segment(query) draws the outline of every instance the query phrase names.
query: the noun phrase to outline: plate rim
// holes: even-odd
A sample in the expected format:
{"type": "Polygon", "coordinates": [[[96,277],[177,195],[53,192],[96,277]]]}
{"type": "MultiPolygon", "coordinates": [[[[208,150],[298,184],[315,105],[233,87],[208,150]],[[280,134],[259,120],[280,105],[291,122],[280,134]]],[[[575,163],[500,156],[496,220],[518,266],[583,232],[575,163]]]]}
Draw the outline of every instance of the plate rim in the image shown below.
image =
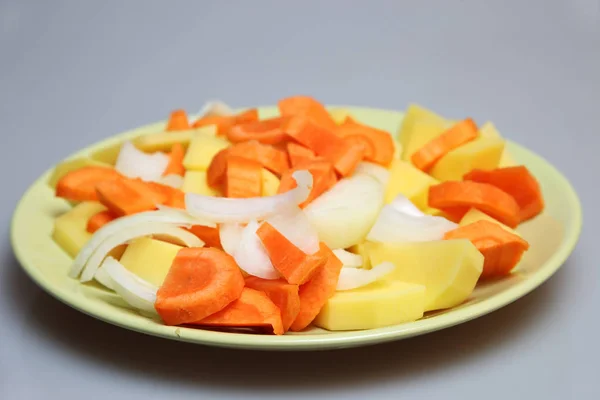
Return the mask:
{"type": "MultiPolygon", "coordinates": [[[[160,325],[149,319],[144,323],[128,322],[126,318],[97,308],[93,302],[84,302],[85,307],[79,305],[77,299],[81,294],[65,292],[52,286],[42,275],[41,271],[28,260],[16,235],[20,215],[24,212],[24,200],[40,185],[45,185],[48,178],[53,171],[54,165],[41,174],[24,192],[17,203],[11,219],[10,234],[11,246],[16,259],[21,267],[32,280],[48,294],[72,308],[94,318],[119,327],[153,336],[198,344],[221,347],[257,350],[285,350],[289,351],[338,349],[370,345],[404,339],[451,327],[480,317],[510,304],[528,294],[545,282],[563,265],[575,248],[580,238],[583,222],[583,213],[580,199],[570,181],[552,164],[540,155],[513,141],[506,139],[508,146],[517,148],[540,161],[552,170],[553,176],[558,179],[565,190],[565,198],[569,207],[573,209],[574,217],[565,227],[565,235],[558,249],[543,264],[543,268],[522,281],[482,301],[446,313],[404,324],[381,328],[359,331],[334,332],[324,335],[296,334],[279,336],[242,334],[160,325]],[[185,335],[189,330],[194,332],[191,336],[185,335]]],[[[150,127],[165,124],[164,120],[125,131],[96,142],[67,156],[59,162],[83,155],[98,149],[137,135],[150,127]]],[[[332,108],[345,108],[358,110],[365,112],[390,113],[402,117],[403,112],[388,109],[356,106],[327,105],[332,108]]],[[[262,109],[273,109],[273,106],[256,107],[262,109]]]]}

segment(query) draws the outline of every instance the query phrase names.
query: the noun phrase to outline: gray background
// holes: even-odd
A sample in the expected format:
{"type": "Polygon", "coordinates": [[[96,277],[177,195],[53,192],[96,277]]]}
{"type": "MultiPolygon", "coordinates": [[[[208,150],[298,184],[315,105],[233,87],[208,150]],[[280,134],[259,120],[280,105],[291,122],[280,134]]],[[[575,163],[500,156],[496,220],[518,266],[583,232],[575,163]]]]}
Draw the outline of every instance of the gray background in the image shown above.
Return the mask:
{"type": "Polygon", "coordinates": [[[591,235],[598,223],[598,144],[600,108],[600,20],[598,0],[432,1],[199,1],[195,2],[103,1],[32,1],[0,0],[0,134],[2,139],[0,216],[2,224],[0,279],[0,399],[81,398],[96,399],[261,398],[377,398],[414,395],[425,398],[495,399],[518,398],[600,398],[598,341],[600,337],[597,244],[591,235]],[[163,118],[176,106],[195,111],[209,98],[222,98],[236,106],[273,103],[282,96],[307,92],[326,102],[403,109],[411,101],[420,102],[447,116],[472,115],[477,121],[492,119],[504,135],[531,148],[562,169],[580,194],[584,208],[584,230],[576,251],[553,278],[529,296],[493,314],[454,328],[406,341],[361,349],[322,353],[284,354],[220,350],[162,340],[115,328],[74,311],[44,294],[20,271],[7,242],[11,213],[24,190],[41,172],[76,149],[129,128],[163,118]]]}

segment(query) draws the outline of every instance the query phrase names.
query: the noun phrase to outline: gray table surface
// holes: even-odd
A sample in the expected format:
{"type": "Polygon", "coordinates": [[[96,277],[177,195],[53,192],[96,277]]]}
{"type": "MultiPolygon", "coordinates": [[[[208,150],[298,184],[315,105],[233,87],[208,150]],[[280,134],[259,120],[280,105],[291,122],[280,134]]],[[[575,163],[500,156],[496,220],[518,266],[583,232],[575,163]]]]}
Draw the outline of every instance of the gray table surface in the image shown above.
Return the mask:
{"type": "Polygon", "coordinates": [[[598,0],[456,1],[223,1],[219,2],[65,1],[33,1],[1,0],[0,5],[0,127],[3,149],[0,159],[2,224],[0,276],[0,399],[86,399],[273,398],[382,398],[415,395],[424,398],[497,399],[515,398],[600,399],[599,366],[599,270],[592,233],[600,221],[598,209],[600,86],[600,14],[598,0]],[[92,319],[52,299],[33,284],[14,260],[8,240],[11,213],[24,190],[41,172],[75,150],[120,131],[163,118],[176,106],[196,111],[206,99],[221,98],[236,106],[274,103],[281,96],[307,92],[326,102],[404,109],[410,101],[420,102],[443,114],[493,120],[506,136],[531,148],[562,169],[580,194],[584,210],[584,228],[578,247],[561,270],[538,290],[504,309],[464,325],[414,339],[362,349],[317,353],[285,354],[222,350],[173,342],[126,331],[92,319]]]}

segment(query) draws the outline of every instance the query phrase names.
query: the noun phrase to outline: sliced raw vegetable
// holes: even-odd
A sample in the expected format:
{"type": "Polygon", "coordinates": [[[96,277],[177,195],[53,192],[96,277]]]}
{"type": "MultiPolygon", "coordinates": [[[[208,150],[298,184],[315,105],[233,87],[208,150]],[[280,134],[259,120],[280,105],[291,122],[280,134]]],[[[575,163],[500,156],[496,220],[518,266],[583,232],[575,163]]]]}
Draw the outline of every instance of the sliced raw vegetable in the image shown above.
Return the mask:
{"type": "Polygon", "coordinates": [[[297,171],[302,170],[306,170],[310,172],[313,178],[313,186],[309,196],[300,206],[302,208],[306,207],[311,202],[337,183],[337,177],[335,172],[331,163],[323,159],[311,159],[303,162],[283,174],[281,178],[278,190],[279,193],[284,193],[296,187],[297,185],[292,175],[297,171]]]}
{"type": "Polygon", "coordinates": [[[318,233],[304,212],[299,207],[294,207],[290,209],[272,216],[266,219],[269,224],[283,235],[294,245],[307,254],[314,254],[319,251],[319,240],[318,233]]]}
{"type": "Polygon", "coordinates": [[[145,181],[159,181],[164,174],[169,164],[170,160],[167,154],[160,152],[149,154],[143,152],[135,147],[129,140],[123,143],[115,165],[116,171],[129,178],[140,178],[145,181]]]}
{"type": "Polygon", "coordinates": [[[178,143],[173,145],[169,154],[169,162],[164,172],[163,171],[163,176],[173,175],[178,176],[183,176],[185,173],[185,169],[183,165],[183,158],[184,160],[186,150],[182,144],[178,143]]]}
{"type": "Polygon", "coordinates": [[[355,254],[344,249],[334,249],[332,251],[337,258],[342,262],[344,268],[361,268],[363,265],[363,257],[359,254],[355,254]]]}
{"type": "Polygon", "coordinates": [[[113,167],[109,164],[94,160],[88,157],[79,157],[66,160],[57,164],[54,169],[50,177],[47,182],[50,187],[55,190],[58,182],[62,177],[68,173],[82,168],[91,166],[98,167],[112,168],[113,167]]]}
{"type": "Polygon", "coordinates": [[[183,164],[186,170],[197,170],[204,171],[208,170],[213,159],[220,151],[229,147],[232,143],[221,137],[217,137],[210,135],[198,133],[193,136],[191,140],[183,161],[183,164]]]}
{"type": "Polygon", "coordinates": [[[221,189],[225,182],[227,169],[228,149],[226,148],[214,155],[208,167],[207,172],[206,178],[208,186],[214,189],[221,189]]]}
{"type": "Polygon", "coordinates": [[[283,99],[278,102],[279,111],[282,116],[301,116],[309,119],[314,123],[327,129],[331,130],[336,128],[336,124],[331,117],[322,103],[309,96],[294,96],[283,99]]]}
{"type": "Polygon", "coordinates": [[[227,164],[225,184],[225,195],[229,198],[255,198],[261,196],[262,188],[262,165],[256,161],[240,157],[228,155],[227,160],[227,164]]]}
{"type": "Polygon", "coordinates": [[[203,241],[207,247],[213,247],[217,248],[222,249],[222,245],[221,245],[219,228],[209,227],[201,225],[196,225],[189,228],[189,231],[195,235],[203,241]]]}
{"type": "Polygon", "coordinates": [[[146,236],[130,241],[120,259],[120,263],[131,272],[146,281],[158,287],[161,286],[177,254],[183,247],[169,242],[170,238],[162,238],[146,236]]]}
{"type": "Polygon", "coordinates": [[[59,179],[56,185],[55,196],[72,201],[94,201],[98,200],[96,189],[96,185],[105,182],[110,182],[123,178],[114,168],[95,166],[89,166],[68,172],[59,179]]]}
{"type": "MultiPolygon", "coordinates": [[[[101,266],[96,272],[94,276],[94,280],[111,290],[115,291],[115,285],[110,276],[103,267],[102,264],[101,266]]],[[[111,258],[112,257],[107,257],[104,262],[105,264],[107,259],[111,258]]]]}
{"type": "Polygon", "coordinates": [[[294,142],[288,142],[286,146],[291,166],[295,167],[301,163],[307,161],[311,160],[317,157],[315,153],[308,148],[302,145],[298,144],[294,142]]]}
{"type": "Polygon", "coordinates": [[[426,215],[421,210],[406,197],[400,194],[394,198],[394,200],[389,203],[389,206],[401,213],[407,214],[419,217],[426,215]]]}
{"type": "Polygon", "coordinates": [[[337,291],[342,291],[354,289],[368,285],[381,279],[392,272],[395,267],[393,263],[389,262],[384,262],[377,265],[370,269],[342,268],[336,288],[337,291]]]}
{"type": "Polygon", "coordinates": [[[86,229],[89,233],[94,233],[101,228],[101,227],[117,218],[112,212],[108,210],[104,210],[99,212],[91,217],[88,221],[86,229]]]}
{"type": "Polygon", "coordinates": [[[283,125],[288,119],[284,117],[278,117],[274,118],[248,122],[231,127],[227,133],[227,137],[231,142],[236,143],[255,140],[256,141],[265,144],[277,144],[286,140],[287,136],[283,130],[283,125]]]}
{"type": "Polygon", "coordinates": [[[220,100],[212,100],[206,102],[198,113],[197,115],[201,117],[216,116],[228,116],[234,114],[234,110],[228,105],[224,102],[220,100]]]}
{"type": "Polygon", "coordinates": [[[394,160],[390,167],[390,178],[386,188],[385,199],[385,203],[387,204],[394,200],[400,194],[405,196],[421,210],[426,210],[428,202],[428,191],[430,186],[440,182],[413,166],[411,163],[400,160],[394,160]]]}
{"type": "Polygon", "coordinates": [[[255,140],[240,143],[233,146],[228,149],[228,156],[236,156],[256,161],[269,170],[279,176],[289,168],[288,158],[285,152],[272,146],[263,144],[255,140]]]}
{"type": "Polygon", "coordinates": [[[175,325],[198,322],[211,315],[220,311],[240,297],[244,286],[244,279],[238,267],[232,257],[220,250],[212,248],[187,248],[179,251],[162,285],[158,290],[155,307],[160,316],[167,325],[175,325]]]}
{"type": "Polygon", "coordinates": [[[361,174],[365,174],[370,176],[374,178],[381,183],[384,187],[388,184],[390,177],[390,171],[386,168],[379,165],[371,162],[367,162],[363,161],[358,164],[354,172],[354,175],[361,174]]]}
{"type": "Polygon", "coordinates": [[[289,284],[284,279],[271,280],[267,280],[255,277],[247,277],[245,280],[246,287],[264,292],[280,310],[283,327],[283,331],[287,332],[300,310],[300,306],[299,289],[298,285],[289,284]]]}
{"type": "Polygon", "coordinates": [[[108,181],[102,182],[96,185],[96,189],[98,200],[112,212],[115,216],[125,216],[156,209],[158,205],[166,203],[170,199],[168,195],[147,184],[146,182],[127,179],[120,179],[118,180],[108,181]]]}
{"type": "Polygon", "coordinates": [[[261,193],[262,197],[269,196],[277,195],[280,184],[280,179],[275,175],[267,169],[263,168],[261,172],[262,174],[262,188],[261,193]]]}
{"type": "Polygon", "coordinates": [[[175,174],[169,174],[164,176],[160,179],[158,183],[167,186],[177,189],[183,188],[182,187],[184,183],[184,179],[181,175],[175,174]]]}
{"type": "Polygon", "coordinates": [[[268,253],[262,243],[257,233],[259,225],[256,221],[250,221],[242,231],[238,245],[233,252],[233,256],[239,267],[249,275],[256,276],[265,279],[276,279],[281,276],[271,261],[268,253]]]}
{"type": "Polygon", "coordinates": [[[394,150],[393,138],[388,132],[365,125],[355,121],[349,116],[343,124],[337,128],[336,133],[345,138],[361,138],[369,143],[369,149],[365,153],[365,159],[374,163],[385,166],[389,165],[393,158],[394,150]]]}
{"type": "Polygon", "coordinates": [[[225,252],[233,256],[241,241],[244,228],[241,224],[235,223],[226,223],[220,225],[218,229],[219,233],[219,239],[222,247],[225,252]]]}
{"type": "Polygon", "coordinates": [[[188,119],[186,111],[182,109],[178,109],[171,112],[170,116],[165,129],[167,131],[177,131],[186,130],[190,129],[190,125],[188,119]]]}

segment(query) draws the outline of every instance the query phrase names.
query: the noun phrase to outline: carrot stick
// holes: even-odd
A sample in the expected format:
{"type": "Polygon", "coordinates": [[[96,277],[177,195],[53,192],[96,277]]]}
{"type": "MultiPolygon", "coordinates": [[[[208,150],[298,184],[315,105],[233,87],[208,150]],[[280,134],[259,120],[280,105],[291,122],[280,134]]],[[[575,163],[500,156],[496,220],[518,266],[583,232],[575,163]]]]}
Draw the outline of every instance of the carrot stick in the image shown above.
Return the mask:
{"type": "Polygon", "coordinates": [[[212,247],[222,249],[218,227],[214,228],[200,225],[195,225],[188,229],[193,234],[195,235],[203,241],[207,247],[212,247]]]}
{"type": "Polygon", "coordinates": [[[354,170],[356,166],[363,158],[364,150],[362,146],[346,142],[330,130],[320,127],[304,117],[294,117],[289,120],[284,129],[289,136],[302,145],[314,151],[318,156],[322,156],[331,162],[337,172],[343,176],[350,175],[354,170]]]}
{"type": "Polygon", "coordinates": [[[327,259],[326,263],[316,271],[312,279],[300,287],[299,291],[300,303],[300,311],[290,328],[291,331],[301,331],[311,324],[327,301],[334,295],[339,277],[342,267],[342,263],[324,243],[321,243],[320,253],[327,259]]]}
{"type": "Polygon", "coordinates": [[[238,124],[232,127],[227,133],[227,137],[231,142],[236,143],[252,140],[256,140],[261,143],[266,144],[276,144],[285,141],[287,137],[282,128],[283,124],[287,119],[286,117],[278,117],[262,120],[252,121],[238,124]]]}
{"type": "Polygon", "coordinates": [[[446,154],[464,144],[477,138],[478,134],[478,129],[476,124],[470,117],[457,123],[437,137],[426,144],[417,151],[411,157],[411,161],[415,166],[423,171],[427,171],[440,159],[446,154]]]}
{"type": "Polygon", "coordinates": [[[358,142],[362,142],[365,147],[365,159],[384,166],[388,166],[392,161],[394,153],[394,144],[392,136],[388,132],[365,125],[357,122],[350,117],[347,117],[343,124],[336,129],[336,133],[344,138],[358,142]]]}
{"type": "Polygon", "coordinates": [[[166,131],[173,131],[186,130],[190,129],[190,125],[188,119],[186,111],[182,109],[177,109],[172,112],[166,126],[166,131]]]}
{"type": "Polygon", "coordinates": [[[292,243],[282,234],[267,222],[263,222],[256,232],[270,258],[273,265],[286,280],[288,283],[299,285],[304,283],[311,278],[318,268],[326,262],[326,259],[320,251],[313,255],[308,255],[292,243]]]}
{"type": "Polygon", "coordinates": [[[93,233],[108,223],[112,221],[117,218],[112,212],[108,210],[103,211],[99,212],[91,217],[88,221],[86,229],[88,233],[93,233]]]}
{"type": "Polygon", "coordinates": [[[284,193],[298,186],[292,175],[295,171],[302,170],[307,170],[313,175],[313,186],[307,199],[299,205],[302,209],[305,207],[327,190],[337,183],[337,177],[331,163],[323,159],[317,158],[299,163],[297,166],[284,173],[281,178],[278,193],[284,193]]]}
{"type": "Polygon", "coordinates": [[[279,176],[289,168],[289,163],[287,155],[284,151],[269,145],[263,144],[255,140],[250,140],[250,141],[239,143],[229,148],[229,156],[236,156],[256,161],[264,167],[279,176]]]}
{"type": "Polygon", "coordinates": [[[185,169],[183,165],[183,160],[185,156],[186,151],[183,145],[179,143],[173,145],[169,155],[170,159],[169,163],[163,174],[163,176],[174,174],[182,176],[185,174],[185,169]]]}
{"type": "Polygon", "coordinates": [[[311,150],[299,144],[292,142],[288,142],[286,146],[291,166],[294,167],[300,163],[304,161],[312,160],[312,159],[316,158],[316,154],[311,150]]]}
{"type": "Polygon", "coordinates": [[[484,279],[503,276],[508,274],[517,265],[525,251],[529,249],[529,243],[519,236],[509,232],[498,224],[487,220],[482,220],[460,227],[446,233],[443,239],[469,239],[484,256],[484,264],[482,273],[479,279],[484,279]]]}
{"type": "Polygon", "coordinates": [[[138,179],[124,179],[102,182],[96,185],[96,189],[98,200],[112,212],[115,216],[123,216],[156,209],[156,205],[163,204],[169,200],[169,196],[155,187],[138,179]]]}
{"type": "Polygon", "coordinates": [[[261,327],[269,327],[275,335],[282,335],[284,332],[280,310],[266,294],[260,291],[249,288],[243,288],[240,297],[232,302],[223,309],[199,321],[193,323],[193,325],[220,327],[246,327],[250,328],[261,327]]]}
{"type": "Polygon", "coordinates": [[[469,181],[447,181],[429,187],[428,206],[444,211],[447,209],[451,210],[454,215],[462,217],[470,207],[474,207],[496,219],[512,228],[516,227],[520,221],[519,212],[519,206],[512,196],[492,185],[488,184],[469,181]]]}
{"type": "Polygon", "coordinates": [[[87,166],[70,172],[66,174],[58,180],[55,192],[56,196],[62,198],[73,201],[94,201],[98,200],[96,189],[96,185],[100,183],[113,181],[123,178],[116,170],[111,168],[95,166],[87,166]]]}
{"type": "Polygon", "coordinates": [[[225,186],[225,193],[226,197],[235,198],[243,198],[260,197],[262,189],[262,168],[261,164],[255,161],[240,157],[234,156],[227,156],[227,164],[225,186]]]}
{"type": "Polygon", "coordinates": [[[287,332],[300,310],[300,306],[299,289],[298,285],[290,284],[282,279],[268,280],[252,276],[245,278],[246,287],[264,292],[280,310],[283,327],[283,331],[287,332]]]}
{"type": "Polygon", "coordinates": [[[211,161],[207,170],[207,184],[211,187],[215,189],[221,189],[225,182],[226,176],[227,166],[228,152],[228,148],[220,151],[215,155],[211,161]]]}
{"type": "Polygon", "coordinates": [[[157,293],[155,308],[160,316],[167,325],[175,325],[197,322],[221,310],[240,297],[244,286],[244,280],[239,268],[232,257],[221,250],[210,248],[182,248],[177,254],[163,283],[157,293]]]}
{"type": "Polygon", "coordinates": [[[516,166],[514,167],[499,168],[491,171],[478,170],[474,170],[464,176],[464,180],[490,184],[500,189],[513,196],[520,208],[520,221],[522,222],[534,217],[544,210],[544,201],[538,181],[535,178],[525,166],[516,166]]]}
{"type": "Polygon", "coordinates": [[[329,113],[323,105],[314,98],[307,96],[294,96],[292,97],[284,98],[277,103],[282,116],[302,116],[308,118],[315,124],[329,130],[335,129],[337,125],[329,113]]]}

